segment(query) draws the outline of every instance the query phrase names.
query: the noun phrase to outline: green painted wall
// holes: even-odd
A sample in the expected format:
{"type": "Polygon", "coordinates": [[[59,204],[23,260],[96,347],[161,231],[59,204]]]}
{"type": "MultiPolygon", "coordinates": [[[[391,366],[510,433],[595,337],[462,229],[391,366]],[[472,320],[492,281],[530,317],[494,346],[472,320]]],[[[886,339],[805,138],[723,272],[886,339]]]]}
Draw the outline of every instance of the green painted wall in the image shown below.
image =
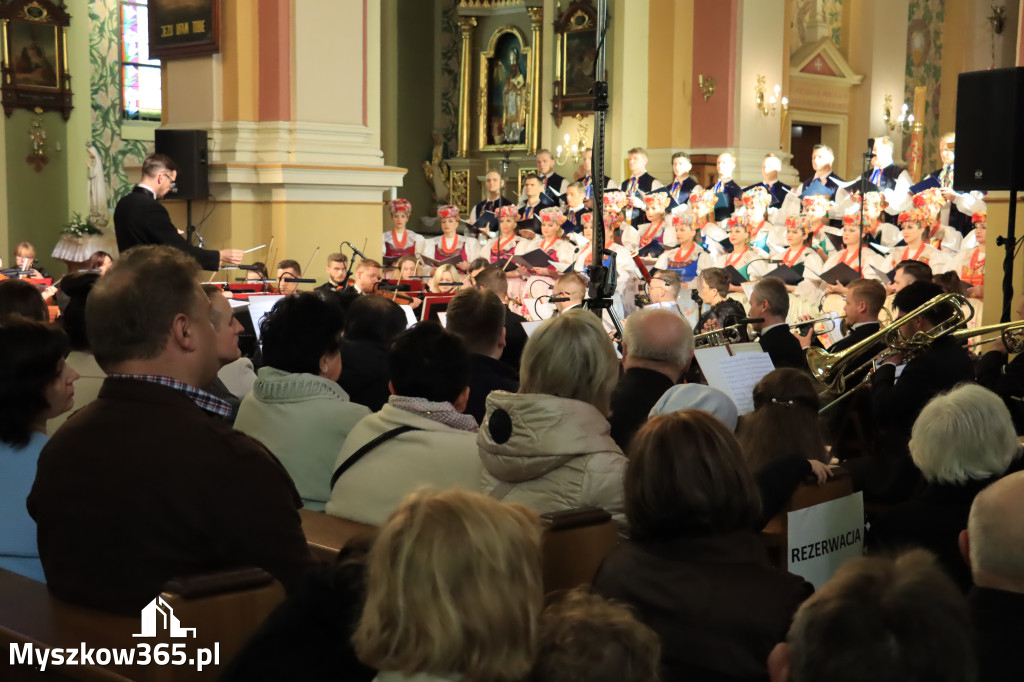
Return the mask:
{"type": "MultiPolygon", "coordinates": [[[[2,255],[5,268],[13,265],[13,250],[20,241],[30,241],[35,246],[40,264],[56,276],[63,275],[66,269],[63,263],[53,260],[50,255],[68,218],[68,145],[66,125],[60,113],[48,111],[41,116],[47,136],[46,151],[49,161],[40,173],[24,161],[32,150],[28,133],[35,115],[31,110],[18,109],[5,121],[4,134],[7,165],[4,187],[7,194],[9,251],[2,255]]],[[[72,115],[84,115],[86,112],[73,112],[72,115]]]]}
{"type": "MultiPolygon", "coordinates": [[[[398,51],[397,58],[398,85],[397,92],[397,158],[388,162],[408,169],[403,186],[399,190],[399,196],[409,199],[413,205],[413,215],[408,226],[415,231],[422,231],[420,217],[430,215],[431,194],[421,168],[423,161],[429,159],[432,147],[431,137],[434,119],[433,105],[434,99],[434,8],[431,2],[402,2],[397,25],[398,51]]],[[[385,227],[390,229],[390,221],[385,220],[385,227]]]]}

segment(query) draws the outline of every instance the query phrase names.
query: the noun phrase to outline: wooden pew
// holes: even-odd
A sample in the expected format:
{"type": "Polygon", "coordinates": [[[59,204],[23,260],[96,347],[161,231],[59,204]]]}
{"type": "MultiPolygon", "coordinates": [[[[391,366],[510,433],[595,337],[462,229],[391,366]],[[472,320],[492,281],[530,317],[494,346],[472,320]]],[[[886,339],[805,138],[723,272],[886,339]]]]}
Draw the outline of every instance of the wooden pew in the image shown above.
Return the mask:
{"type": "Polygon", "coordinates": [[[184,628],[195,628],[194,635],[182,638],[171,638],[166,630],[158,625],[156,637],[140,638],[132,635],[144,634],[141,617],[116,615],[66,603],[50,595],[45,585],[0,569],[0,644],[6,658],[4,673],[0,676],[4,681],[73,680],[108,682],[131,680],[142,682],[188,682],[218,679],[224,667],[284,597],[283,588],[261,569],[240,569],[216,574],[169,582],[160,596],[184,628]],[[217,652],[217,661],[197,670],[197,665],[115,665],[112,661],[106,664],[48,666],[42,671],[27,665],[8,666],[12,643],[22,651],[27,643],[39,648],[80,649],[83,644],[90,649],[134,649],[137,657],[140,645],[148,645],[151,657],[159,644],[170,657],[199,661],[199,648],[217,652]]]}
{"type": "Polygon", "coordinates": [[[619,541],[618,528],[607,511],[596,508],[581,508],[572,510],[542,514],[541,519],[545,529],[542,549],[545,593],[591,584],[602,562],[619,541]]]}
{"type": "Polygon", "coordinates": [[[838,467],[832,467],[833,476],[824,484],[820,485],[814,480],[809,480],[799,485],[784,508],[762,528],[761,534],[774,564],[786,569],[785,552],[788,541],[788,513],[847,496],[855,492],[852,479],[848,472],[838,467]]]}
{"type": "Polygon", "coordinates": [[[377,527],[352,521],[324,513],[301,509],[299,512],[303,530],[306,536],[307,543],[315,556],[324,562],[331,563],[335,560],[341,548],[350,542],[357,539],[361,541],[371,539],[376,533],[377,527]]]}
{"type": "MultiPolygon", "coordinates": [[[[618,542],[617,527],[608,512],[594,508],[586,508],[542,514],[541,519],[545,529],[543,544],[544,566],[544,582],[546,591],[567,589],[590,583],[604,558],[618,542]]],[[[356,539],[362,540],[372,537],[375,527],[308,510],[299,510],[309,546],[317,557],[329,562],[333,561],[343,546],[356,539]]]]}

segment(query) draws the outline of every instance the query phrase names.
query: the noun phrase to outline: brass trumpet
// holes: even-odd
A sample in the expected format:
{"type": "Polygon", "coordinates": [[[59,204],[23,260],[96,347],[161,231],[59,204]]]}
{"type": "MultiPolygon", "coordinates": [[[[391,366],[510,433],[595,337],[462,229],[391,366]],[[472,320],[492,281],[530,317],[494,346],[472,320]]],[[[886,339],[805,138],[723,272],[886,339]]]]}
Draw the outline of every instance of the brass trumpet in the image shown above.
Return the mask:
{"type": "Polygon", "coordinates": [[[938,339],[953,333],[973,317],[974,309],[961,294],[947,293],[935,297],[926,303],[895,321],[890,325],[843,351],[831,354],[819,348],[808,348],[806,352],[807,362],[813,376],[839,397],[823,407],[820,412],[826,411],[850,394],[870,376],[870,372],[853,385],[848,385],[852,380],[863,375],[872,366],[878,346],[884,344],[887,348],[878,358],[883,359],[899,353],[916,353],[925,349],[938,339]],[[905,338],[899,333],[900,329],[930,311],[942,306],[949,310],[946,318],[926,332],[916,332],[911,338],[905,338]],[[969,310],[969,314],[964,311],[964,306],[969,310]]]}
{"type": "Polygon", "coordinates": [[[835,329],[835,326],[842,323],[846,316],[845,314],[829,314],[817,318],[804,321],[800,321],[788,325],[791,329],[795,329],[799,335],[803,336],[818,323],[832,323],[832,327],[829,328],[826,333],[835,329]]]}
{"type": "Polygon", "coordinates": [[[741,341],[740,331],[752,323],[763,322],[763,318],[743,318],[738,323],[699,334],[694,335],[695,347],[700,348],[718,346],[733,343],[737,343],[741,341]]]}

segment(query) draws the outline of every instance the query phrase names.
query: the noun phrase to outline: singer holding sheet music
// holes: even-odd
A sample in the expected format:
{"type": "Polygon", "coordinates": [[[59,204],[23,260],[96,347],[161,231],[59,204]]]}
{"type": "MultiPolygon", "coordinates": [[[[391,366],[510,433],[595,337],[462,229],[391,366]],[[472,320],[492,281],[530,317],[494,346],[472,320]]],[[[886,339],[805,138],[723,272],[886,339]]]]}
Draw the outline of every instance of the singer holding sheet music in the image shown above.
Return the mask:
{"type": "Polygon", "coordinates": [[[469,261],[476,257],[479,244],[477,240],[468,240],[457,233],[460,215],[458,206],[452,205],[442,205],[437,208],[437,216],[441,226],[442,234],[425,240],[417,244],[417,254],[437,262],[454,260],[460,270],[467,270],[469,261]]]}
{"type": "Polygon", "coordinates": [[[119,200],[114,211],[114,223],[118,249],[122,253],[131,247],[142,244],[168,245],[186,252],[194,258],[204,270],[217,271],[221,263],[236,265],[242,261],[244,254],[242,250],[236,249],[211,250],[191,245],[173,224],[167,211],[158,201],[175,189],[177,169],[173,160],[162,154],[152,154],[145,159],[142,166],[142,178],[132,191],[119,200]]]}

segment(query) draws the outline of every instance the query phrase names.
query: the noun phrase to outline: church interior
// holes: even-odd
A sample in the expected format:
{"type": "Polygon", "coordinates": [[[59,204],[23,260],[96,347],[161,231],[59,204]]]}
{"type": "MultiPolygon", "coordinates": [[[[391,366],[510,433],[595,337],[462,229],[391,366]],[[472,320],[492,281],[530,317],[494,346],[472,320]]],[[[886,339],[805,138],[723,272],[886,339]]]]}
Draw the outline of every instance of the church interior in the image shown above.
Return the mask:
{"type": "MultiPolygon", "coordinates": [[[[70,100],[59,105],[21,103],[5,91],[0,162],[5,171],[0,201],[0,256],[10,262],[15,244],[31,240],[47,270],[64,271],[52,253],[73,216],[95,214],[103,234],[91,238],[113,248],[109,210],[136,183],[142,159],[153,150],[156,128],[207,131],[210,192],[190,204],[170,197],[166,204],[179,227],[190,216],[208,246],[246,249],[273,241],[278,256],[304,263],[346,241],[379,258],[379,234],[390,226],[384,204],[398,195],[414,205],[410,227],[433,234],[435,206],[450,203],[467,211],[482,198],[486,170],[503,167],[512,195],[540,149],[551,149],[558,173],[567,178],[581,176],[581,150],[593,144],[593,106],[584,90],[593,78],[594,4],[557,0],[343,0],[327,3],[275,0],[213,2],[218,15],[216,46],[157,60],[148,58],[148,3],[111,0],[70,0],[60,35],[70,100]],[[495,112],[501,114],[501,82],[513,42],[519,135],[495,139],[495,112]]],[[[606,42],[610,108],[606,124],[606,172],[616,183],[628,176],[627,150],[645,147],[655,178],[671,178],[670,155],[686,150],[698,181],[714,181],[716,154],[734,152],[737,181],[744,186],[759,181],[761,158],[774,152],[784,160],[780,179],[793,185],[810,173],[810,150],[819,142],[834,149],[836,175],[857,177],[867,139],[887,135],[896,142],[895,161],[922,176],[938,166],[938,138],[955,128],[958,74],[1020,64],[1018,4],[967,0],[609,0],[606,42]]],[[[994,226],[1006,222],[1007,196],[997,192],[988,201],[994,226]]]]}

